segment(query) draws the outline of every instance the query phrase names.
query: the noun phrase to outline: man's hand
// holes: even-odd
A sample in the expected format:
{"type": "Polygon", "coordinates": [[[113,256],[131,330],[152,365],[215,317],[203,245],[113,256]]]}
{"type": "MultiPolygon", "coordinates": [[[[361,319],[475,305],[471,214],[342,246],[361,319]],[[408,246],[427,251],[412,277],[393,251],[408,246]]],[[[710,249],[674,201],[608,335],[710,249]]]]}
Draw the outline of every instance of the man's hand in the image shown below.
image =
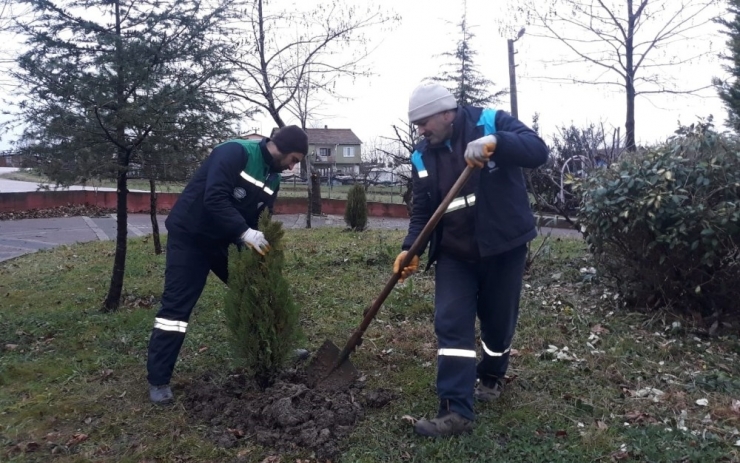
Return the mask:
{"type": "Polygon", "coordinates": [[[263,233],[259,231],[250,228],[245,232],[241,235],[241,240],[246,244],[250,246],[257,252],[264,256],[266,252],[270,250],[270,246],[268,242],[265,238],[263,233]]]}
{"type": "MultiPolygon", "coordinates": [[[[407,265],[401,272],[401,276],[398,282],[403,283],[406,278],[417,271],[419,263],[419,257],[414,255],[411,261],[407,265]]],[[[398,273],[400,269],[400,266],[406,255],[408,251],[402,251],[397,257],[394,263],[393,270],[394,274],[398,273]]]]}
{"type": "Polygon", "coordinates": [[[495,150],[497,142],[497,139],[495,135],[488,135],[470,142],[467,146],[464,156],[468,166],[482,168],[489,159],[495,150]]]}

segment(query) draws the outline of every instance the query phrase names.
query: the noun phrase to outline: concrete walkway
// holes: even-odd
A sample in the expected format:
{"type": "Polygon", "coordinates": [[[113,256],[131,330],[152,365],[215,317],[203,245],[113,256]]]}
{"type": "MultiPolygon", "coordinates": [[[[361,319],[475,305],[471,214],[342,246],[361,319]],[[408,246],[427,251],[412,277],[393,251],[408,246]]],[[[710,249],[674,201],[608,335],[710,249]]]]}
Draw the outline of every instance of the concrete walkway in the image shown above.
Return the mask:
{"type": "MultiPolygon", "coordinates": [[[[99,217],[78,217],[27,219],[7,221],[0,221],[0,262],[43,249],[48,249],[59,245],[93,241],[115,239],[117,223],[115,216],[108,215],[99,217]]],[[[128,227],[129,237],[145,236],[151,233],[151,221],[148,214],[130,214],[128,218],[128,227]]],[[[368,225],[369,229],[406,230],[408,226],[408,219],[395,219],[370,217],[368,225]]],[[[282,222],[287,229],[305,229],[305,214],[293,214],[291,215],[275,215],[276,219],[282,222]]],[[[346,227],[342,216],[314,216],[312,220],[312,227],[346,227]]],[[[581,237],[577,231],[560,229],[543,229],[543,233],[552,232],[553,236],[570,237],[581,237]]],[[[161,233],[166,233],[164,222],[166,216],[160,215],[158,220],[161,233]]]]}
{"type": "MultiPolygon", "coordinates": [[[[46,184],[34,182],[10,180],[11,179],[0,178],[0,193],[34,192],[36,191],[49,189],[50,190],[55,190],[55,186],[51,184],[46,184]]],[[[71,186],[59,188],[59,190],[77,190],[100,191],[116,191],[116,188],[102,187],[96,187],[77,185],[73,185],[71,186]]],[[[15,168],[0,167],[0,175],[19,171],[21,169],[15,168]]],[[[132,191],[141,191],[139,190],[129,190],[132,191]]]]}

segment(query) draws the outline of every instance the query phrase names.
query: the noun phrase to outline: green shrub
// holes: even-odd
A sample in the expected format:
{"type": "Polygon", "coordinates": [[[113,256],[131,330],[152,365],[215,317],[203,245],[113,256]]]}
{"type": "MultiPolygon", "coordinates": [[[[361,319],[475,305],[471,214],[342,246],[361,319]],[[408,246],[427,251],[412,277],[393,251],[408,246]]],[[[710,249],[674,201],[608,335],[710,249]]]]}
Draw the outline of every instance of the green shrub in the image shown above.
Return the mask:
{"type": "Polygon", "coordinates": [[[235,246],[230,249],[228,289],[225,300],[225,311],[226,323],[230,333],[230,339],[235,355],[254,376],[259,384],[263,387],[270,385],[286,360],[292,353],[301,336],[299,321],[299,310],[292,298],[288,282],[283,276],[284,259],[283,239],[284,231],[280,222],[272,221],[267,210],[260,217],[259,228],[264,234],[271,247],[264,257],[249,247],[238,250],[235,246]]]}
{"type": "Polygon", "coordinates": [[[362,185],[355,184],[348,193],[346,207],[344,217],[345,222],[351,230],[359,231],[364,230],[367,224],[367,204],[365,191],[362,185]]]}
{"type": "Polygon", "coordinates": [[[698,124],[678,131],[676,136],[665,143],[632,156],[609,168],[595,171],[579,185],[583,196],[578,218],[596,262],[597,271],[631,304],[648,308],[668,307],[717,320],[720,314],[737,310],[740,293],[740,255],[738,245],[740,238],[740,155],[738,141],[712,131],[711,124],[698,124]]]}

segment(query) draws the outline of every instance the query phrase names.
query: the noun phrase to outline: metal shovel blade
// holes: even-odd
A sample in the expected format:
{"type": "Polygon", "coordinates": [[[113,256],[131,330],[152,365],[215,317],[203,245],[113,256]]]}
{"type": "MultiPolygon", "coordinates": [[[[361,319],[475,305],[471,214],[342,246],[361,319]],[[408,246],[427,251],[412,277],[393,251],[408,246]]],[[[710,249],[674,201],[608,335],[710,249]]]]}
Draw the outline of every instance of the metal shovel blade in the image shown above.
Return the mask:
{"type": "Polygon", "coordinates": [[[319,386],[323,389],[329,389],[336,390],[345,389],[355,382],[358,376],[358,372],[354,366],[348,359],[337,366],[341,352],[339,348],[330,340],[326,340],[316,353],[306,370],[308,383],[309,387],[315,388],[319,386]]]}

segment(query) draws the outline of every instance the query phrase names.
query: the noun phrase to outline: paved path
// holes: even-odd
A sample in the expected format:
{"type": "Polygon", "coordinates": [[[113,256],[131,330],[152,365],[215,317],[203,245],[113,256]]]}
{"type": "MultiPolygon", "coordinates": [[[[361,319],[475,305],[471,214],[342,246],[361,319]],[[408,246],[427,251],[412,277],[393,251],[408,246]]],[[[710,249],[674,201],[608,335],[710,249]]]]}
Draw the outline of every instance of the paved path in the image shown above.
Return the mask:
{"type": "MultiPolygon", "coordinates": [[[[87,217],[77,217],[32,219],[0,221],[0,262],[39,250],[52,248],[59,245],[100,240],[110,240],[115,238],[117,222],[115,216],[87,217]]],[[[128,218],[129,237],[143,236],[151,233],[151,222],[148,214],[131,214],[128,218]]],[[[370,217],[368,226],[372,229],[407,230],[408,219],[398,219],[370,217]]],[[[276,215],[275,218],[283,223],[285,228],[290,229],[305,228],[305,214],[293,214],[291,215],[276,215]]],[[[341,216],[312,217],[312,226],[316,228],[323,227],[346,227],[341,216]]],[[[547,229],[544,233],[551,230],[554,236],[581,237],[575,230],[547,229]]],[[[160,215],[158,219],[161,233],[166,233],[164,222],[166,216],[160,215]]]]}
{"type": "MultiPolygon", "coordinates": [[[[43,189],[55,190],[55,186],[51,184],[43,184],[35,182],[19,181],[2,178],[0,178],[0,193],[23,192],[34,192],[43,189]]],[[[73,185],[66,187],[60,188],[60,190],[78,190],[101,191],[116,191],[116,188],[83,186],[79,185],[73,185]]],[[[14,168],[0,167],[0,174],[15,172],[19,170],[18,168],[14,168]]],[[[141,191],[139,190],[129,190],[132,191],[141,191]]]]}

